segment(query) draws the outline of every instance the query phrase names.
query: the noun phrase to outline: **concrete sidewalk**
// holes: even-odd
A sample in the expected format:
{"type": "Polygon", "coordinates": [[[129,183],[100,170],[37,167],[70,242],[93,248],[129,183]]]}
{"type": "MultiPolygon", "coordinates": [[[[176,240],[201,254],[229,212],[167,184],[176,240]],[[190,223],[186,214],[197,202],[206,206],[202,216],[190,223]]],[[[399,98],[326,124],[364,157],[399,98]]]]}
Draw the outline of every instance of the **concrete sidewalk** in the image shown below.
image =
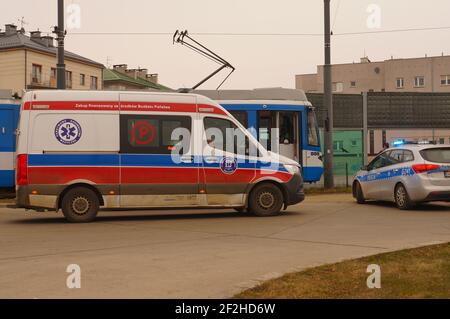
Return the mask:
{"type": "Polygon", "coordinates": [[[429,204],[412,211],[400,211],[390,204],[370,204],[361,206],[354,203],[350,194],[310,195],[305,202],[291,208],[282,216],[270,218],[241,216],[231,211],[216,210],[196,211],[129,211],[101,212],[97,222],[86,224],[67,224],[59,213],[35,213],[0,207],[0,298],[47,298],[51,297],[72,298],[78,297],[93,298],[199,298],[228,297],[263,280],[308,267],[394,250],[450,241],[450,204],[429,204]],[[77,263],[81,268],[82,289],[68,289],[66,285],[66,266],[77,263]]]}

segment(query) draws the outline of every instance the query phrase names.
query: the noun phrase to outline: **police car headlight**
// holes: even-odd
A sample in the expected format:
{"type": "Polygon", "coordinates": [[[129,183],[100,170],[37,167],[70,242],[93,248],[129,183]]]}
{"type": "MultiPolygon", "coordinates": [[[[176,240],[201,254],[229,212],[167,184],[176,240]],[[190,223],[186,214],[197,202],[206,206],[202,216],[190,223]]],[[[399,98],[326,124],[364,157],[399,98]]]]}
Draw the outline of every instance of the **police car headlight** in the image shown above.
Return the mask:
{"type": "Polygon", "coordinates": [[[301,173],[300,172],[299,166],[295,165],[284,165],[285,169],[291,174],[293,175],[301,173]]]}

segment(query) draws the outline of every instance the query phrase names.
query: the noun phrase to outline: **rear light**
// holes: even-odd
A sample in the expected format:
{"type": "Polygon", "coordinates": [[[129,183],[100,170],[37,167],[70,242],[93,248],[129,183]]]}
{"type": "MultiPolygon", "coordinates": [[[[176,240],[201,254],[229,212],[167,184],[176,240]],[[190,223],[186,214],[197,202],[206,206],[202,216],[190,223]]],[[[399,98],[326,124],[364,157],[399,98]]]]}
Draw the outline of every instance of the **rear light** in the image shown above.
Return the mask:
{"type": "Polygon", "coordinates": [[[17,158],[17,163],[16,180],[16,184],[19,185],[28,185],[28,171],[27,158],[27,154],[19,154],[17,158]]]}
{"type": "Polygon", "coordinates": [[[440,165],[432,164],[416,164],[412,166],[414,172],[418,173],[422,173],[431,171],[436,170],[440,168],[440,165]]]}

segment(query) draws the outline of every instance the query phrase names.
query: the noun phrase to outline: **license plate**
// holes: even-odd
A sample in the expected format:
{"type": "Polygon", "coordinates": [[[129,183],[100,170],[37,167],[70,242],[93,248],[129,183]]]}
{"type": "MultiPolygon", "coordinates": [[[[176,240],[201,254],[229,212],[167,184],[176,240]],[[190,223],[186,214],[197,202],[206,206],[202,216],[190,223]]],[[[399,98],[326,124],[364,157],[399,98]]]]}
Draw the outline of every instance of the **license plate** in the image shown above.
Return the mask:
{"type": "Polygon", "coordinates": [[[444,176],[447,178],[450,178],[450,170],[444,172],[444,176]]]}

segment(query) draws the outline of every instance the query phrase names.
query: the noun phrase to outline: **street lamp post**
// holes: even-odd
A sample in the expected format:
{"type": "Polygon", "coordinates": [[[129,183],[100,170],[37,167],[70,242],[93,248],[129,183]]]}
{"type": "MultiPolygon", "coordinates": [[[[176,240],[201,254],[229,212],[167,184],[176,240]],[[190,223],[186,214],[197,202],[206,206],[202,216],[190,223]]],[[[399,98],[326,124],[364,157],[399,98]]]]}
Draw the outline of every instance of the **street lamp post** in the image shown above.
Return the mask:
{"type": "Polygon", "coordinates": [[[330,18],[330,0],[324,0],[324,25],[325,29],[324,36],[325,43],[324,47],[325,51],[324,78],[324,106],[326,110],[326,114],[324,126],[324,169],[324,185],[325,189],[334,188],[333,165],[333,115],[332,92],[331,58],[331,41],[330,18]]]}
{"type": "Polygon", "coordinates": [[[54,32],[57,36],[57,42],[58,46],[57,55],[58,62],[57,63],[57,89],[66,89],[65,73],[64,50],[64,39],[65,35],[64,24],[64,0],[58,0],[58,24],[55,28],[54,32]]]}

